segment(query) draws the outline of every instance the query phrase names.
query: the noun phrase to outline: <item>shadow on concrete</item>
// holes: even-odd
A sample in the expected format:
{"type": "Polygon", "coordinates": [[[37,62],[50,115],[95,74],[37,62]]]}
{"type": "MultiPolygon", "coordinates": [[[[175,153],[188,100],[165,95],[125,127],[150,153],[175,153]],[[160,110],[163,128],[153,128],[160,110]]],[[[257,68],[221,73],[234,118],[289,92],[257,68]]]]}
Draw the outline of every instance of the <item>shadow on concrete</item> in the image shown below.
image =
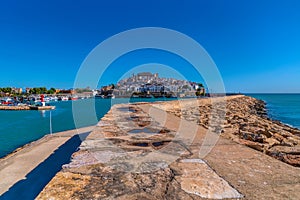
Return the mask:
{"type": "Polygon", "coordinates": [[[35,199],[38,195],[54,176],[58,172],[62,169],[62,165],[66,164],[70,162],[71,155],[75,152],[80,145],[83,140],[88,136],[89,132],[83,133],[79,135],[75,135],[62,145],[49,156],[45,161],[41,163],[34,169],[26,175],[26,179],[20,181],[16,183],[6,192],[0,197],[1,200],[14,200],[18,199],[27,200],[35,199]]]}

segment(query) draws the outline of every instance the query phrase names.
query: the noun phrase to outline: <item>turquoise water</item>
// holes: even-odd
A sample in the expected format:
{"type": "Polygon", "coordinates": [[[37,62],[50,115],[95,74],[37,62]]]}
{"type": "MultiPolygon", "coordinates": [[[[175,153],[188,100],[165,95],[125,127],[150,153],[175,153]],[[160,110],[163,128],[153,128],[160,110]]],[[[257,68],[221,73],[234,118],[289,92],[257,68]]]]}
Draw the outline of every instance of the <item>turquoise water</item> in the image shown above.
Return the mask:
{"type": "MultiPolygon", "coordinates": [[[[15,150],[15,149],[40,138],[50,133],[50,111],[0,111],[0,158],[15,150]]],[[[51,112],[52,126],[53,132],[63,131],[81,127],[95,125],[98,121],[110,108],[112,104],[145,101],[151,102],[154,101],[160,101],[171,100],[169,99],[129,99],[123,98],[121,99],[89,99],[74,101],[75,102],[67,101],[54,102],[50,105],[55,105],[56,109],[51,112]],[[76,105],[75,109],[76,117],[76,123],[73,121],[72,102],[76,105]],[[95,108],[95,118],[91,113],[95,108]]]]}
{"type": "Polygon", "coordinates": [[[267,103],[267,110],[269,117],[273,119],[278,120],[284,123],[292,126],[298,128],[300,128],[300,94],[248,94],[248,96],[251,96],[258,99],[263,100],[267,103]]]}

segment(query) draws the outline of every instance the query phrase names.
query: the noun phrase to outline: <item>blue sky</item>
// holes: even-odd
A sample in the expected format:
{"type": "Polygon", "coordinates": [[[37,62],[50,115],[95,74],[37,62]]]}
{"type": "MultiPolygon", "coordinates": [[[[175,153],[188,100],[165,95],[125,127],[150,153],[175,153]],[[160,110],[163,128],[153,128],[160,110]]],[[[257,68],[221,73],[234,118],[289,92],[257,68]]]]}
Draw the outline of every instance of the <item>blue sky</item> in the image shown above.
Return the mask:
{"type": "MultiPolygon", "coordinates": [[[[216,64],[223,78],[225,86],[227,92],[290,92],[300,93],[300,1],[294,0],[283,1],[275,0],[265,1],[215,0],[206,1],[158,0],[146,1],[134,0],[120,1],[113,0],[109,1],[69,0],[62,1],[56,0],[32,1],[11,0],[1,2],[0,11],[0,64],[1,70],[0,87],[10,86],[23,87],[45,86],[47,87],[68,88],[72,87],[77,72],[81,64],[88,54],[101,42],[115,34],[129,29],[141,27],[162,27],[172,29],[183,33],[194,39],[204,47],[216,64]]],[[[115,61],[100,84],[114,82],[134,64],[153,63],[161,63],[176,68],[176,63],[181,71],[185,73],[185,77],[194,81],[201,81],[201,77],[196,76],[189,64],[165,52],[149,51],[134,52],[115,61]],[[126,66],[122,70],[118,70],[119,65],[126,66]]]]}

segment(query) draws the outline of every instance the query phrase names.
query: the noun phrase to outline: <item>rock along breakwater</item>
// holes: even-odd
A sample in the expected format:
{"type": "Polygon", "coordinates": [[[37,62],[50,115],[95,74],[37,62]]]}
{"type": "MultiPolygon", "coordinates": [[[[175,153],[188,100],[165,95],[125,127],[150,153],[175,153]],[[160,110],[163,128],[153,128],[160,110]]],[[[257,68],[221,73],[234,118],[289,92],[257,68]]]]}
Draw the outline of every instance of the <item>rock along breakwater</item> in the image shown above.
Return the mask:
{"type": "MultiPolygon", "coordinates": [[[[64,167],[49,183],[40,194],[37,199],[166,199],[234,199],[238,198],[251,199],[271,198],[276,199],[284,198],[295,199],[299,197],[300,169],[293,166],[298,166],[297,159],[297,152],[299,136],[299,131],[267,118],[264,108],[264,103],[255,99],[244,96],[226,97],[226,109],[219,112],[226,112],[224,123],[221,127],[221,136],[209,154],[204,158],[199,158],[199,149],[206,138],[212,106],[211,99],[199,99],[196,107],[188,102],[195,100],[179,102],[124,104],[115,105],[101,120],[98,125],[80,146],[80,150],[73,154],[71,162],[64,167]],[[180,126],[191,127],[196,130],[196,134],[190,141],[180,138],[177,134],[187,134],[178,132],[180,126]]],[[[218,108],[218,104],[214,105],[218,108]]]]}
{"type": "MultiPolygon", "coordinates": [[[[295,166],[300,167],[300,130],[289,126],[277,121],[268,118],[264,102],[248,96],[239,96],[241,97],[227,100],[226,104],[226,119],[222,129],[222,135],[238,143],[243,144],[264,153],[288,164],[295,166]]],[[[209,116],[211,116],[211,104],[207,102],[199,106],[199,108],[192,107],[180,109],[175,109],[165,106],[168,112],[172,113],[175,115],[190,121],[193,121],[199,125],[207,128],[209,125],[209,116]]]]}

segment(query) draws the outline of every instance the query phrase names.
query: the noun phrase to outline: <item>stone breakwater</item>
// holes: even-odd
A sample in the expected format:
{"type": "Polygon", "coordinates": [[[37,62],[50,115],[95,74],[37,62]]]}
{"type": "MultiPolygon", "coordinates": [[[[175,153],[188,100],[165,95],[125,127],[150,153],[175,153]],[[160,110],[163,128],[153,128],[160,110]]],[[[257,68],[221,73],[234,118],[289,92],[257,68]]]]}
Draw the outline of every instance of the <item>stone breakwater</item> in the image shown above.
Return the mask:
{"type": "Polygon", "coordinates": [[[0,110],[30,110],[30,107],[28,106],[0,106],[0,110]]]}
{"type": "Polygon", "coordinates": [[[265,116],[264,103],[253,98],[242,96],[226,97],[226,106],[222,98],[197,100],[196,105],[194,100],[168,102],[164,103],[143,103],[113,106],[81,145],[79,150],[72,155],[72,159],[49,183],[36,199],[238,199],[242,198],[247,199],[298,199],[299,195],[300,169],[279,161],[291,154],[280,150],[276,155],[284,154],[280,158],[270,153],[275,151],[274,147],[281,148],[297,148],[298,130],[270,120],[265,116]],[[213,135],[222,135],[206,157],[199,157],[200,147],[207,138],[208,130],[214,131],[213,135]],[[224,124],[214,124],[210,125],[210,121],[217,122],[216,118],[224,124]],[[296,142],[286,147],[287,142],[292,139],[296,142]],[[271,144],[270,139],[278,140],[279,144],[271,144]],[[276,139],[276,134],[281,136],[282,140],[276,139]],[[196,130],[195,135],[191,135],[191,130],[196,130]],[[258,140],[259,136],[263,140],[258,140]]]}
{"type": "Polygon", "coordinates": [[[21,110],[51,110],[55,109],[55,106],[29,106],[25,105],[23,106],[0,106],[0,110],[18,111],[21,110]]]}
{"type": "MultiPolygon", "coordinates": [[[[288,164],[295,166],[300,167],[300,130],[289,126],[277,121],[268,118],[265,107],[265,102],[246,96],[239,96],[239,98],[227,98],[226,105],[226,114],[224,122],[221,132],[224,137],[229,138],[238,143],[243,144],[264,153],[288,164]]],[[[179,105],[171,107],[167,105],[162,104],[167,111],[187,120],[192,121],[206,128],[210,127],[210,119],[212,107],[212,103],[208,100],[201,103],[198,107],[189,107],[185,108],[179,105]]],[[[214,106],[218,109],[219,106],[217,102],[214,106]]]]}

